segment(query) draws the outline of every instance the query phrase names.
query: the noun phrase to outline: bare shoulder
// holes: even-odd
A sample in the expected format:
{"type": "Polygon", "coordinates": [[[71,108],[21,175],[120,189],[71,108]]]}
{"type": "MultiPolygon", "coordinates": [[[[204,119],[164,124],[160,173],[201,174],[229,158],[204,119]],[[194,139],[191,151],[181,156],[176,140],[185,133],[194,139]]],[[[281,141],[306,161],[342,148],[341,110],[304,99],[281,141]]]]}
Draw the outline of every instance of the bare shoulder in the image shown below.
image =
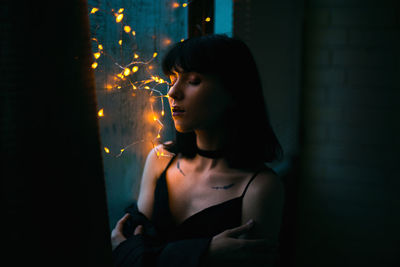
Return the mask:
{"type": "Polygon", "coordinates": [[[152,211],[153,202],[154,196],[154,191],[157,180],[167,165],[174,155],[174,154],[168,151],[164,148],[163,143],[155,147],[148,153],[145,164],[141,180],[138,201],[138,209],[150,218],[152,211]]]}
{"type": "Polygon", "coordinates": [[[284,194],[284,187],[281,178],[273,170],[266,168],[258,173],[257,175],[250,185],[248,191],[246,195],[250,198],[257,198],[262,199],[274,197],[282,197],[284,194]]]}
{"type": "Polygon", "coordinates": [[[252,233],[253,237],[266,237],[274,239],[277,239],[281,223],[284,203],[284,186],[279,176],[271,170],[266,169],[259,173],[251,183],[243,199],[243,204],[242,221],[246,222],[252,218],[256,223],[256,227],[252,233]]]}
{"type": "Polygon", "coordinates": [[[174,154],[165,149],[163,144],[159,144],[152,149],[147,156],[145,166],[145,171],[147,171],[156,174],[161,174],[161,173],[174,155],[174,154]]]}

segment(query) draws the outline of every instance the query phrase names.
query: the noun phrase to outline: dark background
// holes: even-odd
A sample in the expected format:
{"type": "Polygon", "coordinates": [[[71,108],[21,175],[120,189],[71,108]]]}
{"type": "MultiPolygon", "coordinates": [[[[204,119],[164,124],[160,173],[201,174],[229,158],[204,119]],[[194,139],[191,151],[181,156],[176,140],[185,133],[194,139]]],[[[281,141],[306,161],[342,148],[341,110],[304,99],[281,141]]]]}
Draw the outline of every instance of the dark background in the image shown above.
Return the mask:
{"type": "MultiPolygon", "coordinates": [[[[399,44],[400,17],[399,0],[335,0],[273,1],[235,0],[234,5],[234,35],[244,39],[253,51],[262,74],[272,121],[287,153],[282,175],[287,187],[287,203],[282,233],[283,261],[286,266],[395,266],[399,265],[400,217],[398,150],[399,146],[399,93],[400,61],[399,44]]],[[[55,2],[1,1],[1,100],[0,104],[1,140],[1,161],[2,233],[4,260],[13,260],[6,266],[24,266],[28,264],[47,266],[110,266],[109,228],[107,214],[102,161],[93,73],[89,67],[92,60],[86,4],[82,1],[55,2]]]]}

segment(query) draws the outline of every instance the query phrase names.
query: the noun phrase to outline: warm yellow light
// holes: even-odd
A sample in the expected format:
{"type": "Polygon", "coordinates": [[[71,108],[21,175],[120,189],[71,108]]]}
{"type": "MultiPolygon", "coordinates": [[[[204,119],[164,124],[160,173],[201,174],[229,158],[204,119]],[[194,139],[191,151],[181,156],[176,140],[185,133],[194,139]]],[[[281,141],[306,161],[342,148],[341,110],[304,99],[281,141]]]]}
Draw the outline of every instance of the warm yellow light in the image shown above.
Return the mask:
{"type": "Polygon", "coordinates": [[[139,67],[138,66],[134,66],[132,69],[133,74],[134,73],[138,71],[139,67]]]}
{"type": "Polygon", "coordinates": [[[174,2],[172,6],[174,8],[178,8],[179,7],[179,3],[175,2],[174,2]]]}
{"type": "Polygon", "coordinates": [[[134,54],[134,58],[137,59],[139,58],[139,55],[135,53],[134,54]]]}
{"type": "Polygon", "coordinates": [[[153,68],[152,64],[151,66],[150,64],[148,67],[149,70],[152,70],[153,68]]]}
{"type": "Polygon", "coordinates": [[[97,8],[92,8],[91,12],[89,13],[93,14],[95,13],[100,9],[97,8]]]}
{"type": "Polygon", "coordinates": [[[122,13],[124,10],[124,8],[120,8],[118,11],[118,13],[122,13]]]}
{"type": "Polygon", "coordinates": [[[184,42],[184,39],[183,38],[179,41],[184,42]]]}
{"type": "Polygon", "coordinates": [[[120,73],[116,75],[118,76],[118,77],[122,79],[123,78],[124,78],[123,74],[120,73]]]}
{"type": "Polygon", "coordinates": [[[148,86],[146,86],[143,88],[149,90],[151,88],[148,86]]]}
{"type": "Polygon", "coordinates": [[[98,112],[98,117],[103,117],[104,115],[104,109],[100,109],[98,112]]]}
{"type": "Polygon", "coordinates": [[[131,27],[129,26],[124,26],[124,30],[127,34],[128,33],[131,31],[131,27]]]}
{"type": "Polygon", "coordinates": [[[122,40],[119,40],[118,43],[120,45],[122,45],[122,40]]]}
{"type": "Polygon", "coordinates": [[[133,90],[136,90],[138,88],[134,85],[132,85],[133,90]]]}
{"type": "Polygon", "coordinates": [[[103,46],[100,44],[99,43],[98,48],[99,50],[103,50],[103,46]]]}
{"type": "Polygon", "coordinates": [[[105,88],[106,86],[106,89],[110,90],[114,87],[110,84],[106,84],[105,88]]]}
{"type": "Polygon", "coordinates": [[[106,153],[110,153],[110,150],[106,147],[104,147],[104,149],[106,153]]]}
{"type": "Polygon", "coordinates": [[[157,57],[158,53],[156,52],[154,52],[153,57],[153,58],[157,57]]]}
{"type": "Polygon", "coordinates": [[[96,69],[98,65],[98,64],[99,63],[95,62],[90,66],[94,69],[96,69]]]}
{"type": "Polygon", "coordinates": [[[122,14],[117,14],[116,18],[116,22],[118,23],[122,21],[124,15],[122,14]]]}
{"type": "Polygon", "coordinates": [[[211,20],[210,16],[209,18],[208,16],[205,20],[206,22],[210,22],[211,20]]]}
{"type": "Polygon", "coordinates": [[[94,52],[94,56],[97,60],[100,56],[102,54],[99,52],[95,53],[94,52]]]}
{"type": "Polygon", "coordinates": [[[164,110],[162,110],[161,115],[164,116],[165,114],[164,110]]]}
{"type": "Polygon", "coordinates": [[[160,152],[158,151],[156,152],[157,156],[160,156],[160,152]]]}
{"type": "Polygon", "coordinates": [[[165,82],[161,77],[158,82],[160,83],[160,84],[165,82]]]}
{"type": "Polygon", "coordinates": [[[188,4],[187,3],[183,3],[182,6],[183,7],[187,7],[188,4]]]}
{"type": "Polygon", "coordinates": [[[120,151],[121,153],[124,152],[124,149],[121,149],[120,151]]]}
{"type": "Polygon", "coordinates": [[[160,138],[161,137],[159,133],[157,136],[157,138],[160,138]]]}
{"type": "Polygon", "coordinates": [[[131,72],[129,68],[125,68],[124,73],[125,77],[126,76],[130,75],[131,72]]]}
{"type": "Polygon", "coordinates": [[[133,29],[132,31],[132,35],[135,36],[136,34],[136,33],[133,29]]]}
{"type": "Polygon", "coordinates": [[[166,46],[170,45],[172,43],[171,39],[167,38],[165,40],[164,38],[163,44],[166,46]]]}
{"type": "Polygon", "coordinates": [[[156,121],[157,119],[157,117],[155,116],[153,116],[153,120],[156,121]]]}

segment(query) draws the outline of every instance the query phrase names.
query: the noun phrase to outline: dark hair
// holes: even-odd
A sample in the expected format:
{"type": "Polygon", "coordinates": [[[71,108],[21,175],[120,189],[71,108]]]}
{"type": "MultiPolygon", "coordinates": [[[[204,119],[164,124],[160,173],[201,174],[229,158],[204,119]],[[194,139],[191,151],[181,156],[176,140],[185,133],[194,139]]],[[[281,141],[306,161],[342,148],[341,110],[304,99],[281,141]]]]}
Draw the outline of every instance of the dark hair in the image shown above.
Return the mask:
{"type": "MultiPolygon", "coordinates": [[[[241,40],[223,35],[215,34],[191,38],[176,44],[167,52],[162,61],[163,73],[168,76],[179,70],[186,72],[195,72],[213,75],[219,78],[223,86],[233,98],[233,105],[225,125],[228,130],[226,147],[224,147],[228,163],[233,167],[250,167],[254,165],[258,165],[262,162],[270,162],[280,159],[283,152],[270,124],[265,104],[261,82],[255,61],[247,45],[241,40]]],[[[179,153],[188,158],[194,157],[196,152],[196,137],[194,132],[186,133],[180,133],[176,131],[176,137],[175,141],[164,147],[171,152],[179,153]]]]}

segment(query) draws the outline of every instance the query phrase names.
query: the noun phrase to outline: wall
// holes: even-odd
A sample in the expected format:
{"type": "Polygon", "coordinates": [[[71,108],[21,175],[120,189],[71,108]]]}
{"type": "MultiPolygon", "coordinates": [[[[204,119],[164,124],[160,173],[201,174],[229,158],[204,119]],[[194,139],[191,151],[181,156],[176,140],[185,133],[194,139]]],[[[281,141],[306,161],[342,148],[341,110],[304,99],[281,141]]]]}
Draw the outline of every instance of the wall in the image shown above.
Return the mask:
{"type": "Polygon", "coordinates": [[[248,44],[256,60],[261,77],[264,90],[264,94],[272,125],[283,147],[285,155],[284,161],[273,167],[283,175],[287,172],[293,158],[298,155],[299,100],[301,72],[301,49],[302,1],[294,0],[274,1],[246,0],[234,1],[234,36],[242,39],[248,44]]]}
{"type": "Polygon", "coordinates": [[[307,0],[305,12],[304,71],[302,99],[301,148],[302,174],[299,196],[297,252],[296,258],[297,266],[394,266],[399,264],[400,238],[398,226],[400,222],[400,203],[398,195],[399,181],[398,155],[399,147],[399,95],[400,16],[399,1],[317,0],[307,0]]]}
{"type": "MultiPolygon", "coordinates": [[[[173,127],[167,102],[164,100],[165,116],[160,116],[161,106],[160,98],[156,99],[152,98],[150,90],[133,90],[131,84],[123,83],[122,88],[117,88],[118,80],[114,80],[115,75],[121,71],[115,64],[125,65],[133,60],[133,54],[137,53],[140,61],[147,61],[151,59],[155,51],[158,55],[149,65],[137,64],[140,70],[128,77],[134,82],[149,79],[151,75],[163,76],[161,68],[161,58],[170,45],[187,37],[187,8],[179,7],[174,8],[171,0],[166,1],[162,0],[155,1],[149,0],[131,1],[119,0],[110,1],[96,0],[89,1],[90,8],[95,7],[100,9],[97,13],[90,15],[92,36],[97,38],[104,47],[104,51],[111,56],[103,55],[97,60],[99,65],[96,69],[96,88],[99,109],[104,108],[104,117],[99,118],[102,146],[110,149],[110,154],[103,151],[103,155],[110,225],[113,229],[117,220],[123,216],[123,210],[137,198],[142,172],[146,156],[155,143],[172,139],[173,127]],[[152,119],[152,105],[155,112],[164,126],[160,134],[161,138],[156,138],[160,125],[152,119]],[[117,24],[114,15],[120,8],[124,8],[124,17],[121,23],[117,24]],[[136,36],[124,32],[122,26],[127,24],[136,32],[136,36]],[[122,45],[118,45],[118,40],[122,40],[122,45]],[[156,102],[151,105],[151,98],[156,102]],[[122,148],[127,148],[119,155],[122,148]]],[[[155,88],[166,94],[168,87],[164,84],[155,88]]],[[[99,50],[96,42],[92,42],[94,53],[99,50]]],[[[152,88],[156,85],[150,82],[148,85],[152,88]]]]}
{"type": "Polygon", "coordinates": [[[286,153],[283,163],[273,166],[281,173],[287,189],[285,215],[283,227],[282,252],[284,266],[397,266],[400,261],[398,254],[400,248],[399,217],[400,203],[398,193],[400,172],[396,162],[398,158],[400,126],[398,122],[400,111],[397,103],[400,98],[399,37],[399,1],[349,0],[287,0],[283,1],[235,0],[234,5],[234,35],[247,41],[255,56],[262,76],[266,99],[273,125],[286,153]]]}

